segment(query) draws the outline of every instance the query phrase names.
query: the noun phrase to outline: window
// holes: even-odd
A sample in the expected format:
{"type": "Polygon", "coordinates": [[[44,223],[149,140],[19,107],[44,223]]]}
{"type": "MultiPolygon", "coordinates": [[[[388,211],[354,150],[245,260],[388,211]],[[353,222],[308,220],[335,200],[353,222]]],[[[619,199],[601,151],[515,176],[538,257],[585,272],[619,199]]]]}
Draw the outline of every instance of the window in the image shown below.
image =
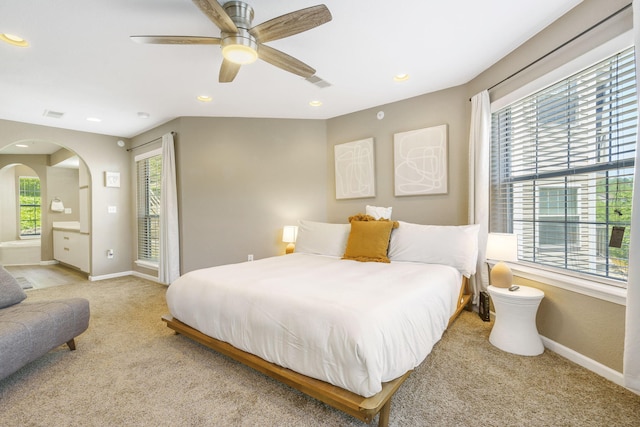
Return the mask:
{"type": "Polygon", "coordinates": [[[579,234],[578,229],[579,217],[577,214],[577,188],[549,187],[540,187],[540,200],[539,204],[540,220],[539,246],[541,250],[554,251],[564,246],[565,242],[571,247],[576,247],[579,243],[579,234]]]}
{"type": "Polygon", "coordinates": [[[19,233],[20,237],[40,236],[41,232],[41,203],[40,180],[36,177],[19,177],[19,216],[20,220],[19,233]]]}
{"type": "Polygon", "coordinates": [[[162,157],[159,149],[146,154],[136,157],[137,177],[137,215],[138,237],[138,260],[157,265],[159,260],[160,216],[161,177],[162,163],[162,157]]]}
{"type": "Polygon", "coordinates": [[[626,286],[631,215],[631,197],[635,164],[637,107],[634,50],[630,48],[540,91],[504,107],[492,114],[491,187],[490,231],[517,233],[520,237],[519,259],[548,268],[612,279],[621,286],[626,286]],[[614,228],[624,228],[622,243],[617,243],[611,237],[614,228]]]}

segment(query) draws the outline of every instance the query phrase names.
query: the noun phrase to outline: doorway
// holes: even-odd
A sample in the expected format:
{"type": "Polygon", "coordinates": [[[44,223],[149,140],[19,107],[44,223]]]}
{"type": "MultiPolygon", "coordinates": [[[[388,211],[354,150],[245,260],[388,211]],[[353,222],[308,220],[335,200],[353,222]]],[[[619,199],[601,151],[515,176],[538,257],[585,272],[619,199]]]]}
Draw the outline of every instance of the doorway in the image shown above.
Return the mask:
{"type": "MultiPolygon", "coordinates": [[[[0,190],[0,243],[9,249],[4,248],[0,254],[0,264],[15,265],[54,264],[58,262],[54,254],[53,229],[57,224],[72,226],[82,233],[88,235],[90,230],[90,173],[85,163],[76,153],[57,144],[40,141],[20,141],[0,149],[0,190]],[[33,230],[31,234],[22,232],[22,214],[23,204],[20,197],[20,180],[24,176],[37,178],[40,185],[40,208],[33,206],[32,212],[40,211],[39,225],[32,215],[31,223],[39,227],[39,233],[33,230]]],[[[82,270],[89,270],[91,263],[82,270]]]]}

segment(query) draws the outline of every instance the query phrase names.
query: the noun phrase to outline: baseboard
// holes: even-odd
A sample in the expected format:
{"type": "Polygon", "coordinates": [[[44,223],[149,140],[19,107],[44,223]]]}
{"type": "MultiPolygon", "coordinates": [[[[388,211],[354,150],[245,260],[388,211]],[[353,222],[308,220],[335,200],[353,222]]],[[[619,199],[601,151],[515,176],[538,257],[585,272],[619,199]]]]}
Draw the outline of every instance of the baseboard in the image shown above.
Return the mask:
{"type": "Polygon", "coordinates": [[[89,276],[87,280],[94,281],[98,281],[108,279],[121,277],[128,276],[133,276],[141,278],[155,282],[160,283],[157,277],[138,272],[139,271],[125,271],[121,272],[103,275],[97,276],[89,276]]]}
{"type": "Polygon", "coordinates": [[[543,336],[541,336],[544,346],[544,347],[589,370],[611,381],[620,386],[624,387],[624,381],[623,374],[600,363],[558,343],[543,336]]]}
{"type": "Polygon", "coordinates": [[[132,271],[132,275],[138,277],[142,278],[158,283],[160,283],[158,277],[146,274],[136,271],[132,271]]]}
{"type": "Polygon", "coordinates": [[[43,265],[54,265],[60,263],[56,260],[46,260],[48,261],[43,260],[38,264],[43,265]]]}
{"type": "Polygon", "coordinates": [[[133,274],[133,272],[131,271],[123,271],[125,272],[121,272],[103,275],[97,276],[91,276],[91,274],[88,278],[89,281],[97,281],[120,277],[129,276],[133,274]]]}

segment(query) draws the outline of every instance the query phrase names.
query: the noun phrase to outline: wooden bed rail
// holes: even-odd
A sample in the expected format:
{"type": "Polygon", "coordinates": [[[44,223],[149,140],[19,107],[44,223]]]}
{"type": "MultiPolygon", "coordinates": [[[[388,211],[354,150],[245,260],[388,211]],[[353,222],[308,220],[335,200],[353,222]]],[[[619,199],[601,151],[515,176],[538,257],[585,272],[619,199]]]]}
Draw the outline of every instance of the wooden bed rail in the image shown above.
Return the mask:
{"type": "Polygon", "coordinates": [[[306,376],[266,361],[258,356],[240,350],[225,342],[210,337],[168,315],[161,318],[169,328],[245,365],[265,374],[304,393],[356,418],[367,423],[371,422],[376,415],[380,413],[378,425],[382,427],[388,426],[391,401],[392,396],[411,373],[411,371],[390,382],[383,383],[381,392],[371,397],[366,398],[328,383],[306,376]]]}

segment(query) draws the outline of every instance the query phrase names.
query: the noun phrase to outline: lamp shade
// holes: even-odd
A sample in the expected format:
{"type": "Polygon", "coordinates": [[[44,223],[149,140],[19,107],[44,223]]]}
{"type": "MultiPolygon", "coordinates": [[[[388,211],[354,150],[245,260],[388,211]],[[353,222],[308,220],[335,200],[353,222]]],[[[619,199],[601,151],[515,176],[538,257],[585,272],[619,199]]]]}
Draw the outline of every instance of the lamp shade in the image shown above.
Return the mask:
{"type": "Polygon", "coordinates": [[[517,234],[499,233],[489,233],[488,235],[486,253],[486,258],[489,259],[501,261],[518,261],[517,244],[517,234]]]}
{"type": "Polygon", "coordinates": [[[297,237],[298,227],[296,226],[284,226],[283,228],[282,241],[288,243],[293,243],[295,242],[297,237]]]}
{"type": "Polygon", "coordinates": [[[512,285],[513,277],[511,269],[504,261],[517,261],[517,235],[513,234],[499,233],[489,233],[487,241],[486,258],[500,261],[491,268],[490,277],[491,286],[502,288],[507,288],[512,285]]]}

